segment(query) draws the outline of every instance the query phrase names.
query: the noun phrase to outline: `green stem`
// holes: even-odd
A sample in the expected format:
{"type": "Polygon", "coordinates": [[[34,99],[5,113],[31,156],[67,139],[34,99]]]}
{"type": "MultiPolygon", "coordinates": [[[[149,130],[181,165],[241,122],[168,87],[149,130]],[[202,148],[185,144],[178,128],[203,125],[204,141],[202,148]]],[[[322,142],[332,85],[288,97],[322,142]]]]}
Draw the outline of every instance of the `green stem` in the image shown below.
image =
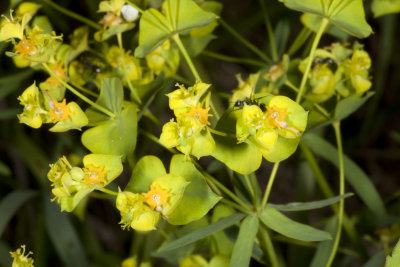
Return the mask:
{"type": "Polygon", "coordinates": [[[132,2],[128,0],[125,0],[125,2],[126,2],[134,7],[141,13],[145,12],[140,8],[137,6],[139,5],[137,5],[132,2]]]}
{"type": "Polygon", "coordinates": [[[118,193],[108,189],[104,188],[98,188],[97,190],[113,196],[118,196],[118,193]]]}
{"type": "MultiPolygon", "coordinates": [[[[179,34],[175,34],[173,37],[173,39],[176,43],[177,44],[179,49],[184,57],[192,73],[196,80],[196,82],[202,82],[201,78],[196,68],[193,63],[193,62],[186,49],[180,39],[179,34]]],[[[211,100],[209,106],[210,104],[211,109],[213,112],[217,120],[219,120],[220,116],[212,100],[211,100]]]]}
{"type": "MultiPolygon", "coordinates": [[[[328,119],[330,119],[330,115],[326,110],[326,109],[319,105],[320,104],[314,103],[315,108],[324,116],[328,119]]],[[[286,80],[285,85],[292,89],[294,91],[298,93],[299,91],[299,89],[288,80],[286,80]]]]}
{"type": "Polygon", "coordinates": [[[139,128],[138,131],[138,133],[146,137],[152,141],[153,141],[163,147],[169,151],[173,154],[179,154],[179,152],[172,148],[168,148],[161,144],[158,138],[152,134],[141,128],[139,128]]]}
{"type": "Polygon", "coordinates": [[[222,26],[227,30],[236,38],[247,47],[261,58],[268,63],[272,62],[271,61],[271,59],[259,49],[240,35],[240,34],[227,24],[224,20],[220,18],[219,21],[222,26]]]}
{"type": "Polygon", "coordinates": [[[274,35],[269,17],[265,4],[265,1],[263,0],[259,0],[260,4],[262,8],[264,17],[265,23],[267,30],[271,48],[273,62],[274,61],[276,62],[278,59],[278,53],[277,49],[274,35]]]}
{"type": "Polygon", "coordinates": [[[82,94],[67,83],[54,73],[46,63],[42,63],[42,65],[50,75],[54,77],[63,85],[73,93],[87,103],[105,114],[114,119],[116,116],[115,114],[103,107],[97,104],[82,94]]]}
{"type": "Polygon", "coordinates": [[[249,210],[249,206],[239,198],[232,192],[221,183],[215,178],[203,170],[199,164],[195,161],[193,161],[193,162],[199,171],[205,176],[206,180],[208,180],[210,181],[218,187],[221,191],[227,195],[238,204],[244,208],[245,210],[249,210]]]}
{"type": "Polygon", "coordinates": [[[94,97],[98,98],[99,96],[98,94],[87,89],[79,85],[75,84],[73,84],[75,88],[76,87],[79,90],[85,93],[94,97]]]}
{"type": "Polygon", "coordinates": [[[102,30],[103,28],[95,22],[92,21],[88,19],[87,18],[73,12],[59,5],[52,1],[48,0],[39,0],[45,3],[64,14],[68,16],[84,23],[93,28],[97,30],[102,30]]]}
{"type": "Polygon", "coordinates": [[[256,203],[255,192],[250,182],[249,177],[248,175],[243,175],[245,179],[247,187],[248,187],[248,190],[251,196],[254,206],[256,206],[256,203]]]}
{"type": "Polygon", "coordinates": [[[288,51],[288,55],[291,56],[298,51],[298,50],[309,38],[312,33],[312,32],[309,28],[305,27],[303,27],[302,31],[301,31],[292,44],[288,51]]]}
{"type": "Polygon", "coordinates": [[[230,134],[223,132],[210,128],[208,128],[210,132],[216,135],[222,136],[225,137],[236,138],[236,135],[232,134],[230,134]]]}
{"type": "Polygon", "coordinates": [[[175,74],[171,77],[173,78],[177,81],[183,83],[187,85],[190,85],[192,82],[189,80],[177,74],[175,74]]]}
{"type": "Polygon", "coordinates": [[[310,71],[313,59],[315,55],[316,50],[320,40],[326,28],[329,23],[329,19],[324,18],[321,23],[320,27],[315,37],[313,42],[305,71],[300,85],[299,92],[296,99],[296,102],[299,103],[304,92],[306,82],[308,78],[309,71],[310,71]]]}
{"type": "Polygon", "coordinates": [[[122,33],[118,33],[117,36],[118,44],[119,46],[122,59],[122,63],[124,75],[124,77],[126,81],[134,99],[133,100],[139,105],[141,104],[141,100],[138,94],[135,89],[133,87],[128,75],[126,68],[125,59],[125,54],[122,41],[122,33]]]}
{"type": "Polygon", "coordinates": [[[252,214],[252,212],[251,212],[247,209],[245,209],[241,206],[237,204],[236,203],[231,201],[224,198],[223,197],[220,201],[225,204],[234,208],[246,214],[252,214]]]}
{"type": "Polygon", "coordinates": [[[192,73],[196,80],[196,82],[200,82],[202,81],[199,74],[190,57],[186,49],[181,41],[179,37],[179,34],[175,34],[173,37],[173,39],[178,46],[178,47],[185,59],[192,73]]]}
{"type": "Polygon", "coordinates": [[[277,256],[271,239],[268,233],[268,231],[264,226],[260,226],[259,229],[260,236],[265,248],[266,253],[268,256],[272,267],[279,267],[278,257],[277,256]]]}
{"type": "Polygon", "coordinates": [[[274,182],[279,165],[279,162],[276,162],[274,165],[272,170],[270,176],[265,192],[261,203],[261,209],[262,211],[265,207],[267,203],[272,187],[272,186],[274,182]]]}
{"type": "MultiPolygon", "coordinates": [[[[345,182],[344,171],[343,152],[342,141],[340,127],[340,122],[334,122],[333,126],[335,133],[337,143],[339,163],[339,167],[340,167],[339,171],[340,175],[339,179],[340,183],[340,190],[339,194],[342,195],[345,193],[345,182]]],[[[335,257],[339,244],[341,236],[342,226],[343,222],[344,206],[344,199],[341,199],[339,203],[339,212],[338,217],[337,230],[332,250],[330,256],[326,265],[326,267],[330,267],[335,257]]]]}
{"type": "Polygon", "coordinates": [[[224,61],[229,62],[235,63],[239,63],[257,66],[257,67],[261,67],[265,66],[265,63],[257,61],[252,59],[242,58],[233,57],[209,51],[203,51],[202,54],[206,56],[224,61]]]}

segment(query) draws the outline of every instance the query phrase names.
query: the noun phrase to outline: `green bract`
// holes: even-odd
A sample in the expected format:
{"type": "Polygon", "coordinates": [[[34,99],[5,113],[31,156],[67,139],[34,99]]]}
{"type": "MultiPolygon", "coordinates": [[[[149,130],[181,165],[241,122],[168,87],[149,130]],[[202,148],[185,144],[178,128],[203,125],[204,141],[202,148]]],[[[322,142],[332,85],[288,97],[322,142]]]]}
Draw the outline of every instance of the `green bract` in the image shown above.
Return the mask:
{"type": "Polygon", "coordinates": [[[183,31],[206,25],[212,22],[217,17],[213,13],[202,10],[193,0],[166,0],[163,5],[165,11],[165,15],[161,13],[157,10],[152,8],[148,9],[143,13],[140,21],[139,42],[139,47],[136,48],[135,52],[135,56],[139,57],[143,57],[147,55],[173,36],[182,32],[183,31]]]}
{"type": "Polygon", "coordinates": [[[19,103],[25,107],[23,113],[19,114],[18,118],[21,123],[25,123],[33,128],[40,128],[47,113],[41,106],[39,96],[39,90],[35,83],[34,83],[24,91],[18,99],[21,102],[19,103]]]}
{"type": "Polygon", "coordinates": [[[183,155],[176,155],[171,159],[170,173],[167,173],[162,163],[157,157],[151,156],[146,156],[140,159],[134,168],[131,179],[124,191],[126,192],[141,193],[147,197],[152,190],[157,187],[167,195],[167,205],[160,205],[159,211],[170,224],[186,224],[194,220],[198,220],[202,217],[217,203],[220,198],[213,193],[205,182],[202,175],[194,166],[191,162],[186,161],[183,155]]]}
{"type": "Polygon", "coordinates": [[[314,13],[327,19],[336,26],[352,35],[353,35],[359,38],[364,38],[368,36],[372,33],[372,29],[365,20],[364,10],[362,0],[327,0],[329,1],[311,0],[306,1],[300,0],[280,0],[289,8],[303,12],[314,13]],[[357,10],[357,12],[353,11],[357,10]]]}

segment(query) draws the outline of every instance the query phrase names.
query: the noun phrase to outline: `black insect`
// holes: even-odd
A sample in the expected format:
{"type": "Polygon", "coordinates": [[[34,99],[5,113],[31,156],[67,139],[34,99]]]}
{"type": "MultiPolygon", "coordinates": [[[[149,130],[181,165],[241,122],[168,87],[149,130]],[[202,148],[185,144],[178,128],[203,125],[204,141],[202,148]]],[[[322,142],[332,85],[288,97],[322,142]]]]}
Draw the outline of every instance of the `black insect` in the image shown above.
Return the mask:
{"type": "Polygon", "coordinates": [[[93,63],[87,59],[84,59],[82,62],[82,63],[84,66],[89,68],[96,73],[97,73],[97,74],[102,72],[102,71],[101,67],[98,66],[93,63]]]}
{"type": "Polygon", "coordinates": [[[247,97],[246,97],[242,100],[238,100],[234,103],[234,107],[243,107],[245,105],[255,105],[259,107],[263,112],[266,112],[266,108],[264,104],[260,103],[253,99],[251,99],[247,97]]]}
{"type": "Polygon", "coordinates": [[[328,57],[324,58],[315,58],[313,62],[312,63],[311,68],[314,68],[316,65],[327,64],[332,66],[336,64],[336,63],[332,58],[328,57]]]}

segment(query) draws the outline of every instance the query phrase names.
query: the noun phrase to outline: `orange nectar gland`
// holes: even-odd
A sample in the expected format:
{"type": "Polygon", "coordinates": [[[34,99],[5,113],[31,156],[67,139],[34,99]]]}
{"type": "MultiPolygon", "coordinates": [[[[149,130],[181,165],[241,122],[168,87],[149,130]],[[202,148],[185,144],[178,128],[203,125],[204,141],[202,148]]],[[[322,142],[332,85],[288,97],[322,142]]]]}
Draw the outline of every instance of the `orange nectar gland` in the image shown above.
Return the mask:
{"type": "Polygon", "coordinates": [[[183,115],[196,118],[201,124],[206,125],[210,125],[210,122],[208,121],[208,117],[214,116],[212,114],[208,114],[208,112],[210,109],[210,107],[209,107],[205,109],[202,108],[200,103],[198,103],[197,106],[192,105],[190,106],[191,110],[187,113],[183,114],[183,115]]]}
{"type": "Polygon", "coordinates": [[[279,108],[275,106],[271,107],[267,107],[267,110],[266,115],[270,124],[276,127],[280,130],[281,128],[290,130],[299,136],[301,132],[293,128],[288,126],[287,122],[285,121],[286,117],[289,113],[288,113],[286,108],[279,108]]]}
{"type": "Polygon", "coordinates": [[[89,167],[87,168],[83,168],[83,170],[85,173],[84,180],[84,184],[89,186],[93,186],[98,185],[102,183],[104,186],[105,182],[106,184],[105,175],[107,172],[108,171],[104,170],[104,166],[96,167],[91,164],[87,166],[89,167]]]}
{"type": "Polygon", "coordinates": [[[14,53],[22,56],[31,56],[35,54],[36,52],[36,48],[34,42],[30,39],[26,39],[26,38],[24,35],[23,38],[19,43],[14,46],[16,51],[14,53]]]}
{"type": "Polygon", "coordinates": [[[120,17],[111,12],[107,12],[104,16],[98,23],[104,26],[104,29],[121,24],[123,21],[120,17]]]}
{"type": "Polygon", "coordinates": [[[160,187],[157,183],[153,183],[150,187],[151,187],[150,191],[146,193],[142,193],[142,195],[146,198],[142,201],[148,204],[153,211],[155,207],[157,212],[161,212],[161,205],[167,206],[169,205],[167,201],[169,197],[173,195],[167,192],[171,190],[169,189],[165,190],[160,187]]]}
{"type": "Polygon", "coordinates": [[[49,122],[57,123],[56,122],[67,120],[65,121],[70,121],[70,120],[69,116],[73,114],[70,110],[68,106],[66,105],[66,101],[64,98],[62,102],[59,102],[51,100],[49,101],[50,111],[50,115],[49,122]]]}
{"type": "MultiPolygon", "coordinates": [[[[57,62],[50,66],[50,68],[54,73],[56,75],[62,80],[66,80],[67,76],[65,74],[67,70],[63,67],[62,63],[59,63],[57,62]]],[[[56,86],[60,85],[60,81],[55,77],[52,76],[48,78],[47,81],[53,85],[56,86]]]]}

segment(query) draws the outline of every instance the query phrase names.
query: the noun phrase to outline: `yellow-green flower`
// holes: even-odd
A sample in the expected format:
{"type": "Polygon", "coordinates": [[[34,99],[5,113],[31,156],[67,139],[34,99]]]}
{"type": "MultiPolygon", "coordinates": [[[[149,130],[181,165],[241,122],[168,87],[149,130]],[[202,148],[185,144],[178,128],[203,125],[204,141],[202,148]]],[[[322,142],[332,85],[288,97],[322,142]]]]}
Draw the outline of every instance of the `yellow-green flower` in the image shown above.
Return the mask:
{"type": "Polygon", "coordinates": [[[171,47],[169,40],[166,40],[162,45],[146,56],[146,60],[148,67],[154,71],[157,75],[164,71],[165,71],[165,77],[169,77],[175,74],[179,66],[180,58],[179,50],[177,48],[171,47]]]}
{"type": "Polygon", "coordinates": [[[107,62],[116,69],[119,75],[123,78],[125,71],[130,81],[135,81],[141,79],[142,75],[142,71],[139,60],[135,58],[131,55],[131,51],[121,53],[121,49],[116,46],[112,46],[108,51],[106,57],[107,62]]]}
{"type": "Polygon", "coordinates": [[[369,80],[368,76],[371,65],[371,60],[368,53],[364,50],[356,49],[353,54],[350,61],[348,62],[351,73],[350,72],[351,81],[353,86],[356,90],[357,94],[360,95],[371,88],[372,84],[369,80]]]}
{"type": "Polygon", "coordinates": [[[11,256],[13,259],[12,267],[33,267],[34,265],[34,260],[29,256],[33,254],[32,252],[28,252],[25,254],[26,250],[25,245],[22,245],[20,249],[19,247],[15,252],[10,252],[11,256]]]}
{"type": "Polygon", "coordinates": [[[121,174],[123,168],[120,156],[112,155],[90,154],[83,157],[83,168],[77,167],[72,167],[71,165],[65,157],[60,158],[56,163],[50,165],[51,169],[48,173],[48,178],[52,183],[52,191],[54,198],[61,207],[61,210],[71,211],[78,205],[81,200],[94,190],[97,189],[103,188],[121,174]]]}
{"type": "Polygon", "coordinates": [[[135,193],[124,191],[120,191],[118,194],[116,204],[117,209],[120,211],[122,228],[124,229],[128,229],[132,228],[139,231],[148,231],[155,230],[155,226],[159,219],[160,213],[152,210],[149,206],[145,205],[144,202],[145,197],[139,193],[135,193]]]}

